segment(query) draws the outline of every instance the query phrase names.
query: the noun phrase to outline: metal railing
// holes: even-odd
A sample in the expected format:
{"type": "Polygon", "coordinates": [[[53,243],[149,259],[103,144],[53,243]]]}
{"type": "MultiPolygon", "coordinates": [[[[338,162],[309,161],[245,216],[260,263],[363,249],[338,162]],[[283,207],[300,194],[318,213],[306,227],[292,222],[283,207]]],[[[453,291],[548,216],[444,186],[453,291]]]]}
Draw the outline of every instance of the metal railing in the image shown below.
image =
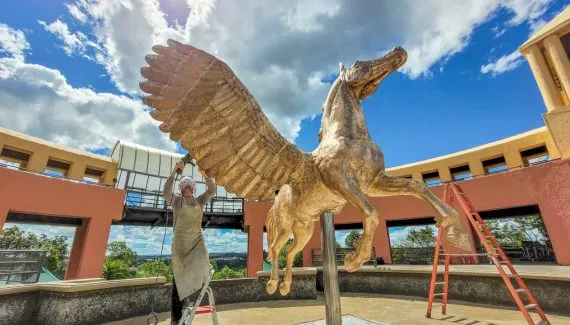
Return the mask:
{"type": "MultiPolygon", "coordinates": [[[[344,257],[350,252],[354,251],[354,248],[340,248],[336,247],[336,257],[337,265],[342,265],[344,262],[344,257]]],[[[322,252],[320,248],[313,248],[312,251],[312,266],[323,266],[323,261],[322,252]]],[[[374,246],[371,250],[370,259],[364,264],[373,264],[375,268],[377,265],[377,258],[374,246]]]]}
{"type": "Polygon", "coordinates": [[[27,283],[34,283],[38,282],[46,255],[46,251],[36,250],[0,250],[0,284],[27,283]]]}
{"type": "MultiPolygon", "coordinates": [[[[164,198],[162,192],[152,192],[141,190],[131,189],[127,189],[127,194],[125,200],[125,207],[135,207],[162,210],[171,210],[164,198]]],[[[215,214],[243,214],[244,208],[244,200],[240,198],[214,197],[209,201],[207,202],[204,208],[204,213],[215,214]]]]}
{"type": "Polygon", "coordinates": [[[74,179],[64,175],[57,175],[44,173],[29,169],[19,166],[15,166],[7,164],[0,162],[0,167],[5,168],[12,169],[28,173],[40,175],[46,177],[60,179],[68,181],[96,186],[107,187],[114,187],[114,185],[105,184],[101,183],[96,183],[91,181],[80,179],[74,179]]]}

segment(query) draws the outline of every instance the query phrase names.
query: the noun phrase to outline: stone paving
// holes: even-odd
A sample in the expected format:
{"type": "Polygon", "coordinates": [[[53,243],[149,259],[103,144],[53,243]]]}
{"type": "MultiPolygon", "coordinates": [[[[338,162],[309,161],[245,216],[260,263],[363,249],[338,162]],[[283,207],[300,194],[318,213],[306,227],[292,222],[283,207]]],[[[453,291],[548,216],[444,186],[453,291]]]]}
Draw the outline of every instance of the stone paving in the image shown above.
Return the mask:
{"type": "MultiPolygon", "coordinates": [[[[483,325],[515,325],[525,324],[525,320],[520,312],[514,309],[495,308],[479,305],[468,305],[453,303],[448,304],[448,315],[442,315],[439,308],[434,307],[432,320],[425,318],[427,303],[425,299],[365,294],[343,294],[341,301],[343,314],[347,320],[344,325],[350,325],[349,321],[366,320],[373,324],[392,325],[428,324],[483,325]]],[[[250,303],[231,304],[219,306],[218,316],[220,325],[249,325],[260,324],[283,325],[293,325],[311,322],[318,324],[324,317],[324,298],[320,297],[316,300],[292,301],[273,301],[250,303]]],[[[548,315],[552,324],[570,324],[570,317],[554,315],[548,315]]],[[[212,325],[210,315],[198,315],[192,325],[212,325]]],[[[131,324],[144,324],[145,316],[117,322],[110,323],[106,325],[131,324]]],[[[159,325],[169,325],[169,313],[161,313],[159,325]]]]}

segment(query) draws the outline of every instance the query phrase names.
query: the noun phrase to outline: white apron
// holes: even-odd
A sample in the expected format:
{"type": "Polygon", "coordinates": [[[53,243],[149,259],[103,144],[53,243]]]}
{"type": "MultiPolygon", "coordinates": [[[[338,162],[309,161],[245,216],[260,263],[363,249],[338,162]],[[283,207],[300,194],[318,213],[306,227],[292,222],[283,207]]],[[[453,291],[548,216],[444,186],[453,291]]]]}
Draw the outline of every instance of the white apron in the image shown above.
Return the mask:
{"type": "Polygon", "coordinates": [[[183,201],[174,220],[174,233],[172,247],[172,261],[173,271],[178,293],[180,300],[183,300],[195,292],[201,289],[208,277],[212,267],[209,260],[209,256],[203,238],[201,228],[203,212],[202,206],[195,197],[178,198],[183,201]]]}

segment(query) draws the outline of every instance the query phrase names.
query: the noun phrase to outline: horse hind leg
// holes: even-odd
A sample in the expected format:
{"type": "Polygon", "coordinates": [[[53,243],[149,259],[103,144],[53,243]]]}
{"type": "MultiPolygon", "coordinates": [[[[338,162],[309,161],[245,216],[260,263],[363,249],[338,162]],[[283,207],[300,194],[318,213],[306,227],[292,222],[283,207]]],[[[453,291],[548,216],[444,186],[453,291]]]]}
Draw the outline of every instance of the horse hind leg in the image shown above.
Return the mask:
{"type": "Polygon", "coordinates": [[[295,256],[300,252],[307,243],[311,237],[313,233],[314,227],[314,222],[310,221],[302,222],[298,221],[293,224],[293,232],[294,238],[292,244],[287,252],[286,257],[286,270],[284,279],[282,283],[280,284],[279,289],[280,294],[283,296],[287,295],[290,291],[290,287],[292,282],[292,269],[295,256]]]}
{"type": "Polygon", "coordinates": [[[266,290],[269,295],[274,294],[277,289],[277,285],[279,281],[279,252],[291,235],[291,228],[290,223],[287,218],[280,218],[280,220],[274,219],[277,217],[276,212],[272,209],[268,216],[267,229],[268,227],[268,243],[269,249],[268,260],[270,260],[272,267],[270,278],[266,285],[266,290]],[[283,219],[283,222],[277,222],[283,219]]]}

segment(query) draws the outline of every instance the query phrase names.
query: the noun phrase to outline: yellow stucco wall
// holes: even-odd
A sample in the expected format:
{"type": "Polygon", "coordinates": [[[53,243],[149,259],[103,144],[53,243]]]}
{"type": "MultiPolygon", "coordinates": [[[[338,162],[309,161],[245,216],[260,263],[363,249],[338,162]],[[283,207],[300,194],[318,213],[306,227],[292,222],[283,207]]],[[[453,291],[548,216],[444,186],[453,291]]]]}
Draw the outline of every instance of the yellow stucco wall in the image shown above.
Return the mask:
{"type": "MultiPolygon", "coordinates": [[[[21,152],[28,153],[30,157],[26,165],[21,167],[38,172],[43,173],[47,167],[48,159],[64,162],[70,165],[69,169],[65,176],[72,179],[80,180],[89,175],[85,175],[86,167],[104,172],[99,179],[99,183],[109,185],[113,185],[113,180],[117,174],[117,162],[108,157],[94,154],[85,151],[73,149],[23,134],[6,129],[0,127],[0,153],[3,148],[7,148],[21,152]]],[[[0,157],[5,160],[7,157],[0,157]]]]}
{"type": "Polygon", "coordinates": [[[414,179],[422,180],[422,173],[438,171],[441,181],[450,181],[452,178],[450,171],[451,168],[468,164],[472,176],[477,176],[484,175],[485,171],[482,162],[497,157],[504,156],[507,165],[509,169],[515,168],[523,166],[523,160],[521,155],[521,151],[545,145],[549,154],[552,159],[561,158],[557,149],[553,144],[549,133],[546,127],[542,127],[512,137],[448,155],[438,157],[405,165],[403,165],[387,169],[387,173],[394,176],[406,176],[411,175],[414,179]]]}

